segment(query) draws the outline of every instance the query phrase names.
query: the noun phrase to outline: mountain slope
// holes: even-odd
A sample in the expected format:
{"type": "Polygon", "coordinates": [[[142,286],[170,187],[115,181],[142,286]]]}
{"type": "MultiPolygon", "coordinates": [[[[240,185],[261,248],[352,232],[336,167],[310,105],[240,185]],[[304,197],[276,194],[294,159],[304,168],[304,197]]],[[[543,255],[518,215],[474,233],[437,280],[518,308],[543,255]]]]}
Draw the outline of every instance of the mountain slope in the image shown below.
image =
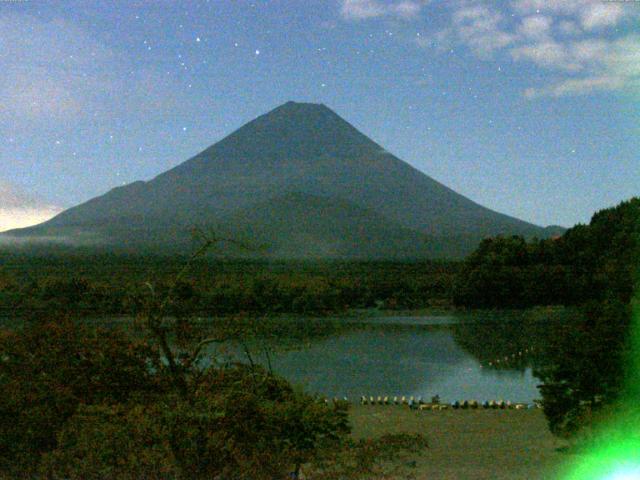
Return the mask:
{"type": "Polygon", "coordinates": [[[106,244],[133,248],[173,246],[177,248],[186,242],[189,226],[196,224],[212,226],[231,232],[253,234],[272,246],[272,254],[279,256],[354,256],[395,257],[458,256],[472,250],[482,237],[499,233],[546,237],[542,228],[487,209],[458,194],[387,152],[324,105],[289,102],[250,122],[189,160],[147,182],[138,182],[119,188],[66,211],[41,226],[13,233],[17,235],[68,235],[71,230],[101,237],[106,244]],[[284,227],[299,225],[302,219],[307,220],[304,238],[317,246],[309,250],[296,243],[304,241],[284,227]],[[275,211],[282,212],[274,224],[275,211]],[[352,234],[362,231],[362,237],[352,234]]]}
{"type": "MultiPolygon", "coordinates": [[[[328,198],[298,193],[289,193],[233,213],[223,221],[217,230],[232,238],[236,238],[256,246],[264,246],[262,253],[270,256],[296,258],[328,258],[395,259],[440,256],[439,246],[443,239],[430,237],[420,232],[397,225],[375,212],[336,198],[328,198]]],[[[455,249],[460,239],[451,239],[450,250],[455,249]]],[[[243,254],[238,250],[233,254],[243,254]]]]}

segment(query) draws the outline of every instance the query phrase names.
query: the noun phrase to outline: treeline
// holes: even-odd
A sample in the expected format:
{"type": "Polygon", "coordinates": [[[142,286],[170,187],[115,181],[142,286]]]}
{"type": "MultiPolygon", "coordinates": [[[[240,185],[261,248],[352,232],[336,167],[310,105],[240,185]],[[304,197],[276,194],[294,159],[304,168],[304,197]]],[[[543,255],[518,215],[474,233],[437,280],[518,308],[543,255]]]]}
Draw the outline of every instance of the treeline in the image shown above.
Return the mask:
{"type": "Polygon", "coordinates": [[[521,237],[497,237],[483,240],[478,249],[466,259],[457,278],[453,293],[453,300],[456,305],[475,308],[520,308],[541,305],[579,305],[589,301],[602,301],[612,297],[627,304],[633,295],[634,277],[638,264],[638,244],[640,209],[640,199],[634,198],[615,207],[597,212],[593,217],[589,225],[578,225],[566,231],[564,235],[552,239],[527,241],[521,237]]]}
{"type": "MultiPolygon", "coordinates": [[[[224,262],[201,260],[194,265],[192,275],[178,284],[176,290],[181,311],[203,315],[225,315],[241,313],[270,314],[285,313],[318,315],[345,311],[349,309],[411,309],[448,306],[458,264],[439,262],[402,263],[382,262],[224,262]]],[[[173,285],[173,279],[184,263],[184,258],[102,256],[94,258],[51,258],[16,257],[6,260],[0,269],[0,312],[7,314],[62,308],[91,315],[124,315],[136,310],[139,297],[145,293],[147,281],[151,278],[155,289],[162,293],[173,285]]]]}
{"type": "MultiPolygon", "coordinates": [[[[609,411],[624,399],[625,381],[629,374],[628,366],[636,364],[630,340],[633,296],[640,264],[640,198],[634,198],[615,207],[597,212],[588,225],[579,225],[570,229],[563,236],[553,239],[527,242],[519,237],[486,239],[464,263],[454,287],[453,301],[459,306],[488,308],[527,307],[538,305],[572,305],[575,315],[563,322],[547,322],[544,347],[534,373],[542,382],[540,388],[545,412],[552,432],[568,436],[574,434],[593,421],[598,412],[609,411]]],[[[634,399],[632,408],[638,409],[634,399]]]]}

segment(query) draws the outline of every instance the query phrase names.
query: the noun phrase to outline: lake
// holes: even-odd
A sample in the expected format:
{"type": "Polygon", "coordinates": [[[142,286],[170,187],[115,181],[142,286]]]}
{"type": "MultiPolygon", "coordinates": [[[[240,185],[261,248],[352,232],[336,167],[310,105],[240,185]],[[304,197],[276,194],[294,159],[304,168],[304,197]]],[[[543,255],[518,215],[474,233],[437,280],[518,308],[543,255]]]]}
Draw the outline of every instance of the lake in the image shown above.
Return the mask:
{"type": "MultiPolygon", "coordinates": [[[[427,400],[437,394],[443,402],[474,399],[479,401],[500,400],[529,403],[541,397],[536,386],[540,383],[533,375],[533,366],[539,364],[541,356],[534,353],[543,350],[549,321],[566,321],[565,311],[539,311],[475,313],[466,315],[342,317],[325,319],[298,318],[279,321],[277,341],[269,340],[271,365],[274,371],[310,392],[331,398],[345,396],[352,400],[359,400],[360,396],[419,396],[427,400]],[[283,337],[282,332],[300,332],[309,330],[313,333],[302,339],[294,335],[290,338],[283,337]],[[327,324],[339,325],[339,328],[326,328],[327,324]],[[306,328],[311,322],[320,328],[306,328]]],[[[246,356],[238,345],[214,346],[209,347],[209,352],[218,359],[246,361],[246,356]]],[[[255,343],[250,348],[255,361],[266,366],[268,362],[262,348],[255,343]]],[[[128,323],[130,318],[96,319],[102,325],[128,323]]]]}
{"type": "MultiPolygon", "coordinates": [[[[536,386],[540,383],[533,375],[531,334],[519,321],[464,321],[452,316],[434,317],[376,317],[369,319],[335,319],[354,327],[325,337],[308,340],[294,349],[276,346],[270,357],[273,370],[294,383],[304,386],[308,391],[330,397],[346,397],[357,400],[362,396],[420,396],[425,400],[436,394],[445,402],[468,399],[481,401],[498,399],[529,403],[541,397],[536,386]]],[[[255,348],[254,361],[267,365],[266,355],[255,348]]],[[[242,355],[240,348],[233,348],[228,358],[242,355]]]]}

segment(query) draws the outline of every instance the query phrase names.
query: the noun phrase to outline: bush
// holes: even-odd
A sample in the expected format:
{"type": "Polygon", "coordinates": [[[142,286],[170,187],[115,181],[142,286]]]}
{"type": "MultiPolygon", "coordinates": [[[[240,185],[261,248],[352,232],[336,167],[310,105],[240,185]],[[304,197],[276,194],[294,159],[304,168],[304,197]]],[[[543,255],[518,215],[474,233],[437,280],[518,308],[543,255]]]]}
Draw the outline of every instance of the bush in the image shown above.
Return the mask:
{"type": "Polygon", "coordinates": [[[108,403],[121,403],[136,395],[143,397],[158,390],[158,385],[149,368],[150,364],[157,363],[157,353],[144,343],[131,341],[119,330],[92,329],[63,317],[58,319],[34,321],[19,331],[5,333],[0,339],[0,424],[0,472],[28,471],[38,464],[41,454],[53,450],[57,444],[56,435],[81,404],[108,403]]]}
{"type": "Polygon", "coordinates": [[[174,479],[178,477],[178,473],[168,440],[171,436],[161,422],[162,412],[156,405],[83,405],[77,411],[64,425],[57,437],[57,447],[45,455],[39,470],[44,478],[66,480],[104,479],[123,480],[152,479],[174,479]]]}
{"type": "Polygon", "coordinates": [[[174,372],[159,360],[158,353],[146,342],[132,339],[119,330],[92,329],[63,317],[56,320],[36,321],[15,332],[3,332],[0,338],[0,390],[0,477],[5,478],[35,477],[38,473],[48,478],[69,479],[200,478],[239,479],[264,479],[281,478],[316,456],[321,450],[338,446],[349,430],[346,405],[340,404],[329,406],[294,388],[286,381],[257,366],[236,365],[202,371],[180,360],[174,372]]]}

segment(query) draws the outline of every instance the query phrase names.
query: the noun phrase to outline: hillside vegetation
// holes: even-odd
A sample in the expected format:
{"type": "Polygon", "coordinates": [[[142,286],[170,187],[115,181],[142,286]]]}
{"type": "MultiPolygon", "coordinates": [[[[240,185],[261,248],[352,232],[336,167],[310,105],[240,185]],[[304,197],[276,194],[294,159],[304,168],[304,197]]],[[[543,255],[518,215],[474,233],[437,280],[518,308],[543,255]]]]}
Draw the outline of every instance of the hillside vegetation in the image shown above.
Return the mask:
{"type": "Polygon", "coordinates": [[[545,360],[534,372],[542,381],[541,391],[551,431],[560,435],[571,435],[590,425],[599,412],[610,410],[624,398],[628,366],[636,364],[632,356],[637,354],[631,342],[632,300],[637,283],[640,264],[640,198],[634,198],[594,214],[589,225],[577,225],[556,239],[527,241],[521,237],[501,237],[484,240],[473,254],[465,261],[457,278],[453,299],[457,305],[478,308],[530,307],[536,305],[574,305],[577,313],[573,321],[550,323],[546,326],[548,340],[544,353],[545,360]]]}

